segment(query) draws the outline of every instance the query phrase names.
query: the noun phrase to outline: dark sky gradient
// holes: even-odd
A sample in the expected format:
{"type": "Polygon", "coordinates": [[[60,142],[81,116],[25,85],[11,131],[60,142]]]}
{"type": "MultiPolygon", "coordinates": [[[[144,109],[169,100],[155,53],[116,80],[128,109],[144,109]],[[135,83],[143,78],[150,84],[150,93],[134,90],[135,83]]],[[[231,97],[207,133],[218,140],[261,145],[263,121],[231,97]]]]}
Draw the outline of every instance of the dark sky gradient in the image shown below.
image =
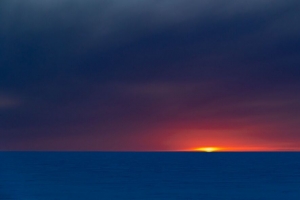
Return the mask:
{"type": "Polygon", "coordinates": [[[182,150],[205,146],[221,146],[229,149],[250,150],[300,150],[300,0],[254,0],[250,1],[230,0],[87,0],[0,0],[0,150],[182,150]]]}

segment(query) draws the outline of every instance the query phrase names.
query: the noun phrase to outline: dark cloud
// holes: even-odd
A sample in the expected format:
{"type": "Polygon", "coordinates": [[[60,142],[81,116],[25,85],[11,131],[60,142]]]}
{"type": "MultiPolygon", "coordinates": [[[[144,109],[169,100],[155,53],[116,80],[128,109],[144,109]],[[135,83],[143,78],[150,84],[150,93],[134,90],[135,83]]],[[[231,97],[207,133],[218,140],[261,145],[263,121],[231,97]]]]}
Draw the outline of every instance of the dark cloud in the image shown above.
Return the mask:
{"type": "Polygon", "coordinates": [[[271,139],[271,135],[278,140],[300,142],[300,137],[296,131],[299,127],[299,96],[296,95],[300,85],[300,27],[298,23],[300,16],[300,2],[295,0],[226,1],[162,0],[158,1],[138,0],[121,1],[117,0],[90,0],[86,1],[72,0],[2,0],[0,6],[0,135],[3,148],[23,148],[38,141],[44,141],[34,147],[39,149],[47,142],[49,148],[54,147],[61,148],[69,138],[74,140],[70,148],[88,149],[90,141],[93,150],[99,144],[99,149],[116,149],[123,139],[127,141],[119,149],[142,149],[137,140],[149,141],[147,149],[156,148],[167,148],[163,140],[170,140],[172,129],[193,129],[200,131],[211,130],[230,130],[240,135],[258,140],[271,139]],[[86,140],[82,147],[77,140],[86,140]]]}

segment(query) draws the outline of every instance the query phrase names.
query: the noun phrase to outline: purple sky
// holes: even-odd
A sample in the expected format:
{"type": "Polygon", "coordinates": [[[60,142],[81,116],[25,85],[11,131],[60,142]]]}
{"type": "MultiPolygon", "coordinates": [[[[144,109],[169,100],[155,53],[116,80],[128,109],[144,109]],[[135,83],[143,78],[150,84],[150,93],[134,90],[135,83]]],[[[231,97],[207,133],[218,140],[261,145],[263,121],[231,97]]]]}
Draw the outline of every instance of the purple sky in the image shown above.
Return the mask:
{"type": "Polygon", "coordinates": [[[230,0],[123,0],[0,0],[0,150],[175,150],[182,150],[205,146],[221,146],[225,148],[248,150],[300,150],[300,0],[254,0],[250,1],[230,0]]]}

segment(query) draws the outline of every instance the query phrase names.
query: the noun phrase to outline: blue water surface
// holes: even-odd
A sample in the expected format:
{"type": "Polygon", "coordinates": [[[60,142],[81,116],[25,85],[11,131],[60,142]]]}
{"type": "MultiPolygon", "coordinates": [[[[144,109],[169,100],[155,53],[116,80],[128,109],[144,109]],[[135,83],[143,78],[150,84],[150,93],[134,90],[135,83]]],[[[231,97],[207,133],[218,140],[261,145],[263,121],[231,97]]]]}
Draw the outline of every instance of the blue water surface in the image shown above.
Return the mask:
{"type": "Polygon", "coordinates": [[[51,200],[55,199],[62,200],[73,199],[94,200],[132,200],[136,199],[147,200],[175,200],[179,199],[190,200],[263,200],[270,199],[275,200],[279,199],[300,200],[300,153],[199,153],[183,152],[145,153],[129,152],[125,153],[89,152],[0,152],[0,200],[51,200]]]}

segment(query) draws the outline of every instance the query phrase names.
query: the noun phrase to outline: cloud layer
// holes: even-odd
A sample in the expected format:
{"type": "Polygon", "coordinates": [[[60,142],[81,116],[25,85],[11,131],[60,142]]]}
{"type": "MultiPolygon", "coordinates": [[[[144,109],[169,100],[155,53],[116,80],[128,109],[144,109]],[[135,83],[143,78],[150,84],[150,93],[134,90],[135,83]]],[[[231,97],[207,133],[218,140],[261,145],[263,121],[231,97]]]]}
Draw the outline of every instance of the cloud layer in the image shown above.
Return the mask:
{"type": "Polygon", "coordinates": [[[300,99],[298,94],[300,83],[300,28],[298,24],[300,17],[300,3],[296,0],[261,0],[247,1],[231,0],[227,1],[215,0],[196,1],[192,0],[126,0],[89,0],[85,1],[73,0],[2,0],[0,4],[0,141],[0,149],[28,148],[69,149],[166,149],[179,148],[178,140],[189,138],[189,142],[193,141],[230,140],[238,139],[242,143],[247,141],[278,145],[282,148],[293,148],[300,143],[299,127],[300,99]]]}

